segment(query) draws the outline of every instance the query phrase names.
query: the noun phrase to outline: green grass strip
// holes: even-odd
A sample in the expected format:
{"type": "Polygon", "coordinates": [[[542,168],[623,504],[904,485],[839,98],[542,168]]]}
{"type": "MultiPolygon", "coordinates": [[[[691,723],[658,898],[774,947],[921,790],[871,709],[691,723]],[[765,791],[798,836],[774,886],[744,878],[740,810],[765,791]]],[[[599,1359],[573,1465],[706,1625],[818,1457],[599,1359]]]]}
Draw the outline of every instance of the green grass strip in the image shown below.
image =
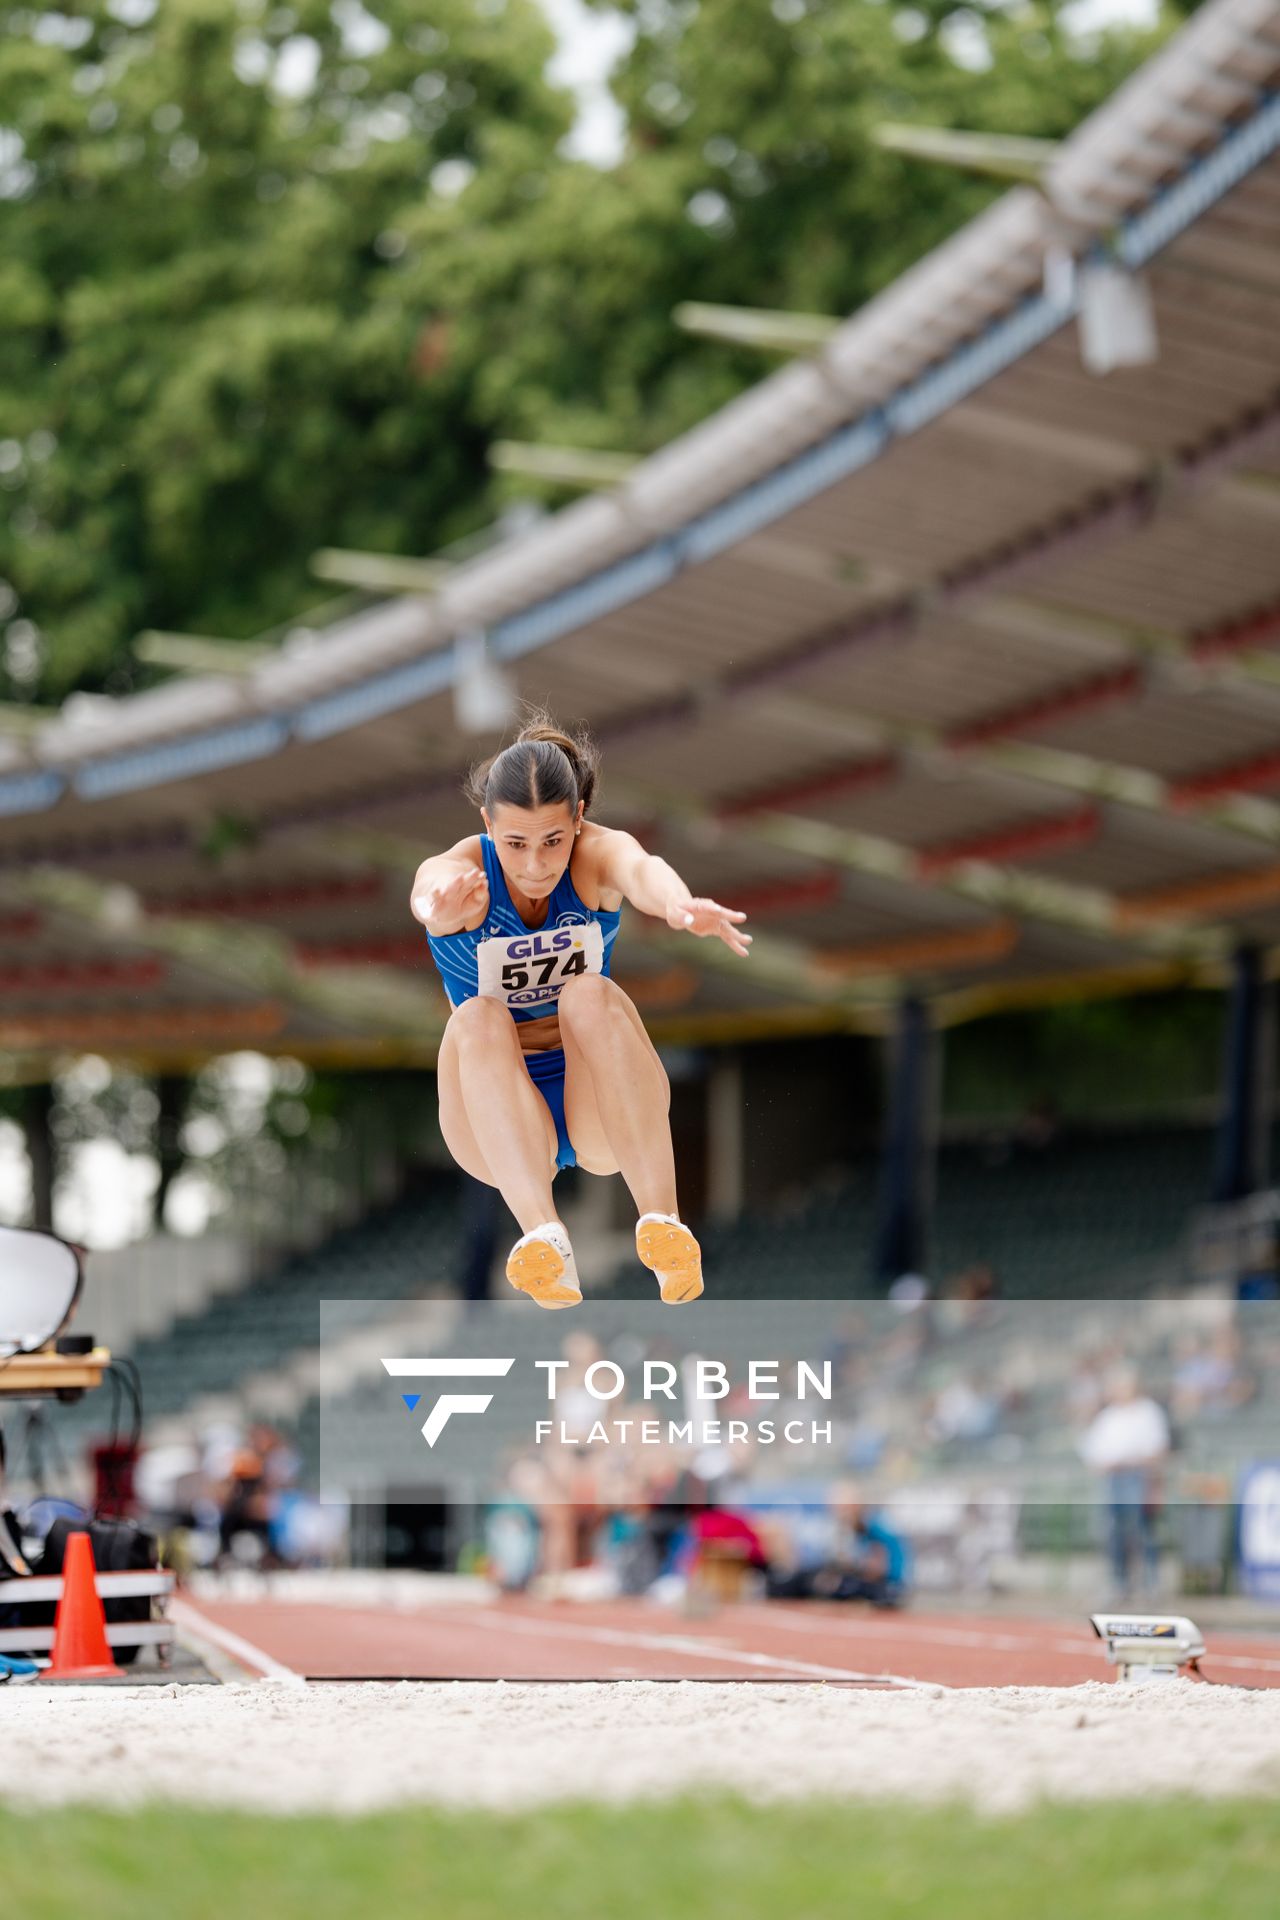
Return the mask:
{"type": "Polygon", "coordinates": [[[1040,1808],[1020,1816],[983,1819],[964,1809],[818,1803],[762,1809],[728,1797],[612,1808],[578,1804],[515,1817],[412,1809],[365,1818],[274,1818],[163,1806],[122,1814],[82,1808],[27,1814],[0,1810],[0,1910],[26,1920],[246,1920],[350,1920],[351,1916],[439,1915],[450,1920],[758,1920],[999,1920],[1079,1920],[1085,1915],[1127,1920],[1273,1920],[1280,1911],[1280,1806],[1263,1802],[1171,1801],[1040,1808]]]}

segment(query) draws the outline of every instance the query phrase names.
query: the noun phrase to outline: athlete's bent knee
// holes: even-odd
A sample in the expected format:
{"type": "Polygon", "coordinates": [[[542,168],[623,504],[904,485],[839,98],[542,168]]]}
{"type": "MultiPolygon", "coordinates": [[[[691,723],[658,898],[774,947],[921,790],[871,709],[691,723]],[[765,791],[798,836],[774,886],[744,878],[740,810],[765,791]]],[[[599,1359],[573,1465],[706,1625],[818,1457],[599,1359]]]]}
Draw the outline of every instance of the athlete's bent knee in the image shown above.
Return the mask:
{"type": "Polygon", "coordinates": [[[456,1040],[483,1039],[514,1030],[514,1022],[508,1010],[498,1001],[478,995],[465,1001],[453,1011],[448,1026],[456,1040]]]}
{"type": "Polygon", "coordinates": [[[571,1032],[585,1031],[590,1025],[621,1009],[621,993],[614,983],[601,975],[583,975],[567,982],[560,992],[557,1009],[561,1026],[571,1032]]]}

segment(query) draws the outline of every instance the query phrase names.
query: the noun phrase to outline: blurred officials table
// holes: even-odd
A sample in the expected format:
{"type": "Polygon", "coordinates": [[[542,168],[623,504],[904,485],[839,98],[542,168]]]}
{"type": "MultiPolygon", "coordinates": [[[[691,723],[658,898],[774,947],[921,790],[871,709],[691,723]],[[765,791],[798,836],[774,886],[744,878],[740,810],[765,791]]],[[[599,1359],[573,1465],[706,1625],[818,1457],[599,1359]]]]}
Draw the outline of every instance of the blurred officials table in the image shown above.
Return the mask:
{"type": "Polygon", "coordinates": [[[77,1396],[100,1385],[103,1375],[111,1360],[110,1349],[99,1346],[84,1354],[68,1355],[58,1353],[52,1345],[32,1353],[15,1355],[0,1363],[0,1397],[16,1398],[77,1396]]]}

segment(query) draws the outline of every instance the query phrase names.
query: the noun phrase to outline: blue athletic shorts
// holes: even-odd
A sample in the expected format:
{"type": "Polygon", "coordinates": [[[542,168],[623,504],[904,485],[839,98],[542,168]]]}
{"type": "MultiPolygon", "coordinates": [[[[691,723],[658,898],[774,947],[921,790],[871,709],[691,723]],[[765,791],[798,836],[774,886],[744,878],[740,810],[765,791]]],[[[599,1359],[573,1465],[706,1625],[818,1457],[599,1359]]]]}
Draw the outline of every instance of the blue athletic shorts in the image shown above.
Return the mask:
{"type": "Polygon", "coordinates": [[[568,1134],[565,1111],[565,1054],[561,1048],[525,1053],[524,1058],[531,1079],[547,1105],[556,1127],[557,1144],[556,1170],[573,1168],[576,1164],[576,1156],[568,1134]]]}

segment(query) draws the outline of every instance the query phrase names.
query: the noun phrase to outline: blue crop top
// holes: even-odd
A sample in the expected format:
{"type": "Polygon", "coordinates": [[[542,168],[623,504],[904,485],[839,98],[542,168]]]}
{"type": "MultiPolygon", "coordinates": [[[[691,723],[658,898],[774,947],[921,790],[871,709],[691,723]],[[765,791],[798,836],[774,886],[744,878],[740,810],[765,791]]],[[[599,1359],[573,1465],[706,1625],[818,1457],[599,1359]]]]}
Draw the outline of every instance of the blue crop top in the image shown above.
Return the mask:
{"type": "Polygon", "coordinates": [[[489,894],[489,910],[481,927],[444,936],[427,935],[430,948],[452,1007],[480,994],[482,966],[490,977],[484,991],[504,1001],[516,1021],[537,1019],[551,1013],[567,979],[587,970],[609,975],[613,945],[621,918],[620,910],[587,907],[577,895],[567,866],[549,900],[546,919],[538,929],[528,927],[515,908],[491,836],[482,834],[480,840],[489,894]]]}

